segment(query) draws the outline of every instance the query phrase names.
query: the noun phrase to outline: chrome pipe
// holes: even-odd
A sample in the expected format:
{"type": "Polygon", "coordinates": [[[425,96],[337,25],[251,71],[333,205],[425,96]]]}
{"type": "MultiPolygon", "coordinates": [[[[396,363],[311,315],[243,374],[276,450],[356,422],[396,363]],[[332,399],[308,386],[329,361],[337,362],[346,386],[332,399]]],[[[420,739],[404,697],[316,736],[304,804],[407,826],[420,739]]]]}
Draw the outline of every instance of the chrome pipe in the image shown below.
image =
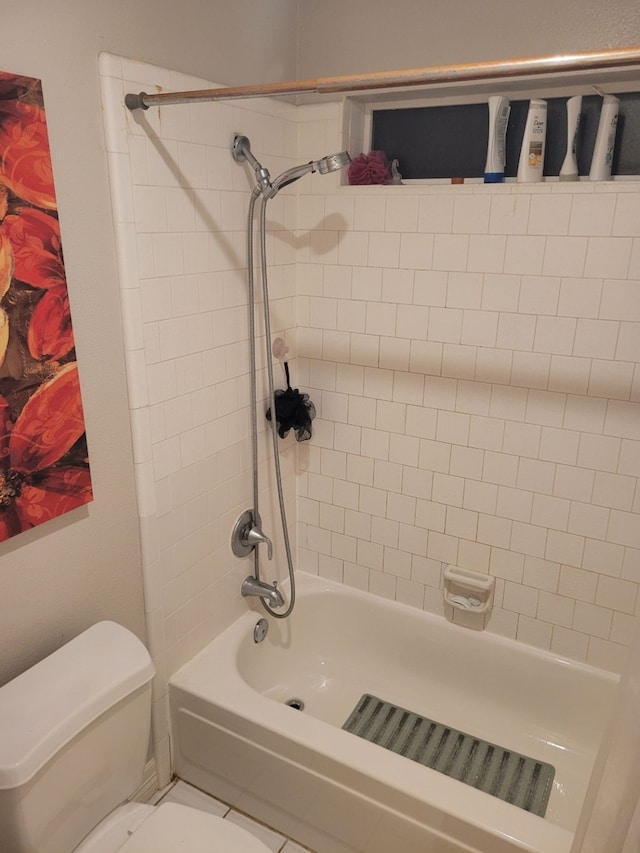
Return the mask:
{"type": "Polygon", "coordinates": [[[130,93],[125,96],[125,104],[130,110],[168,105],[234,99],[313,93],[345,93],[372,90],[416,87],[470,81],[496,81],[510,78],[572,73],[605,69],[620,69],[640,66],[640,45],[622,48],[558,55],[435,66],[360,74],[321,77],[297,81],[216,88],[172,93],[130,93]]]}

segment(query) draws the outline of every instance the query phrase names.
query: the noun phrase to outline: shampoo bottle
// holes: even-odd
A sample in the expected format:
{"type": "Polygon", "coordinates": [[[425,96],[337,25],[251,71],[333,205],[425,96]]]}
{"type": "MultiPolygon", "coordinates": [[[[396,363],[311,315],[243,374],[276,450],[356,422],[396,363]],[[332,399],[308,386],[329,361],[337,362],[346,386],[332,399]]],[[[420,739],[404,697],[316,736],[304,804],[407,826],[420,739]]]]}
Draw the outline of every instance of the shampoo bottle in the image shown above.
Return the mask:
{"type": "Polygon", "coordinates": [[[504,170],[506,157],[505,150],[506,133],[510,111],[510,101],[504,96],[491,96],[488,101],[489,113],[489,130],[487,156],[484,175],[484,183],[504,182],[504,170]]]}
{"type": "Polygon", "coordinates": [[[611,179],[611,173],[619,110],[619,99],[612,95],[604,95],[589,176],[591,181],[607,180],[611,179]]]}
{"type": "Polygon", "coordinates": [[[547,104],[546,100],[531,99],[527,117],[517,173],[517,182],[540,182],[543,178],[543,170],[546,135],[547,111],[547,104]]]}
{"type": "Polygon", "coordinates": [[[567,149],[565,157],[559,173],[559,181],[578,181],[578,170],[576,154],[576,144],[582,104],[582,96],[576,96],[569,99],[566,104],[567,116],[567,149]]]}

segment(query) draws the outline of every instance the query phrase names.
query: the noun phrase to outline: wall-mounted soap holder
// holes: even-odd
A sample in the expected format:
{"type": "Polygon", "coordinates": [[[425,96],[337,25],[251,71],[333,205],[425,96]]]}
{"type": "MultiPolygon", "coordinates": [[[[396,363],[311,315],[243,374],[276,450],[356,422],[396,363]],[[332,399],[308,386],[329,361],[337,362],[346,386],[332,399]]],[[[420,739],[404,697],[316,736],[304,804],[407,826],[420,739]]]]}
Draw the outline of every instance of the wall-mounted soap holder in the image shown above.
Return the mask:
{"type": "Polygon", "coordinates": [[[468,613],[485,614],[492,608],[495,583],[495,578],[488,575],[452,566],[447,566],[444,571],[444,599],[446,603],[457,609],[468,613]]]}

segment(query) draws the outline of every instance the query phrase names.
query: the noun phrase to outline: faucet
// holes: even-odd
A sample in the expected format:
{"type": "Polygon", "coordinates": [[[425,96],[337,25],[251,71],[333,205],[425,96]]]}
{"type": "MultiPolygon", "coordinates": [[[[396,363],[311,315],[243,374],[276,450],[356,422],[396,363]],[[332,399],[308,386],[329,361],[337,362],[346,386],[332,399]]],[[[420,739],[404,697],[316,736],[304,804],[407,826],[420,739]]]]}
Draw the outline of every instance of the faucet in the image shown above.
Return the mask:
{"type": "Polygon", "coordinates": [[[285,602],[283,596],[277,588],[277,581],[270,584],[265,583],[252,576],[247,576],[242,583],[241,588],[241,593],[244,597],[255,596],[262,598],[266,598],[271,606],[276,608],[284,606],[285,602]]]}

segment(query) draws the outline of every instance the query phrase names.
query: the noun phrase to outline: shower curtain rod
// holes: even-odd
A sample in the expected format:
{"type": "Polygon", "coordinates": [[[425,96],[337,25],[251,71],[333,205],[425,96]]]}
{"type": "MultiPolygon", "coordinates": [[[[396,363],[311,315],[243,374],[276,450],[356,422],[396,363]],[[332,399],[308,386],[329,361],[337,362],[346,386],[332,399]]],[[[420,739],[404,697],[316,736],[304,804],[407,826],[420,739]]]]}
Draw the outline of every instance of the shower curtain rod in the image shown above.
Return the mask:
{"type": "Polygon", "coordinates": [[[185,103],[311,93],[342,93],[382,89],[425,86],[451,82],[500,80],[516,77],[628,67],[640,65],[640,45],[630,47],[570,54],[428,67],[400,70],[315,78],[297,81],[216,88],[182,92],[149,94],[144,92],[126,94],[125,103],[129,109],[146,109],[154,105],[162,106],[185,103]]]}

